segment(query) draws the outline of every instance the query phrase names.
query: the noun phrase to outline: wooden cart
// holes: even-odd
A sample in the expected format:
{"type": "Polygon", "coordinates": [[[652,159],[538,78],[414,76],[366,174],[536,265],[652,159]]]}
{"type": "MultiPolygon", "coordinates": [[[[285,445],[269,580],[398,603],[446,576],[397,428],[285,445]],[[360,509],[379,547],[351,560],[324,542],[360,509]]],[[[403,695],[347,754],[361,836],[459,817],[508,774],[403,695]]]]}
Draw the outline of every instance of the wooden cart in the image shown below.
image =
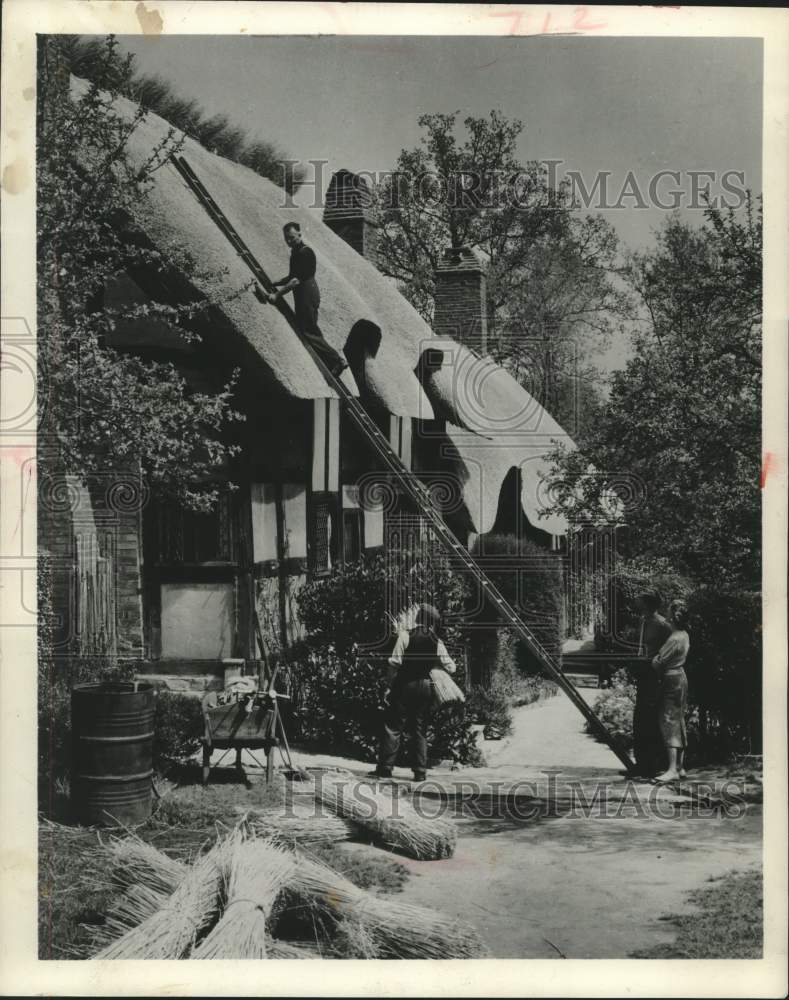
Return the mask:
{"type": "Polygon", "coordinates": [[[203,784],[207,784],[210,776],[212,752],[217,749],[227,751],[213,767],[218,767],[228,751],[235,749],[236,753],[235,767],[243,772],[241,757],[242,751],[264,750],[266,755],[266,783],[270,784],[273,775],[274,761],[274,749],[280,745],[277,735],[278,717],[277,699],[264,694],[255,695],[250,712],[246,709],[249,698],[245,697],[223,704],[218,704],[218,697],[214,691],[204,696],[202,704],[205,727],[203,737],[202,774],[203,784]]]}

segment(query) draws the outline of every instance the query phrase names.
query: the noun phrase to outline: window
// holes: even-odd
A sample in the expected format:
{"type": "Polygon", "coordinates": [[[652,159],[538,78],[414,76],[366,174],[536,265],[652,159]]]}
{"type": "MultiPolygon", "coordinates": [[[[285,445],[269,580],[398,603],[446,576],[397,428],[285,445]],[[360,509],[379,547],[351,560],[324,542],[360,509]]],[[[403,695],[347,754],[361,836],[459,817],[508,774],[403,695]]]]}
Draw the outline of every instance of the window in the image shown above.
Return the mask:
{"type": "Polygon", "coordinates": [[[343,560],[345,564],[357,562],[361,557],[364,549],[363,526],[363,513],[361,509],[344,509],[343,514],[343,560]]]}
{"type": "Polygon", "coordinates": [[[310,530],[309,567],[312,574],[323,575],[328,573],[336,560],[336,532],[335,527],[337,499],[335,494],[312,494],[310,509],[310,530]]]}
{"type": "Polygon", "coordinates": [[[234,558],[235,536],[230,495],[222,494],[211,512],[204,513],[192,511],[173,503],[163,503],[158,507],[156,517],[156,562],[166,565],[192,565],[196,564],[232,562],[234,558]]]}

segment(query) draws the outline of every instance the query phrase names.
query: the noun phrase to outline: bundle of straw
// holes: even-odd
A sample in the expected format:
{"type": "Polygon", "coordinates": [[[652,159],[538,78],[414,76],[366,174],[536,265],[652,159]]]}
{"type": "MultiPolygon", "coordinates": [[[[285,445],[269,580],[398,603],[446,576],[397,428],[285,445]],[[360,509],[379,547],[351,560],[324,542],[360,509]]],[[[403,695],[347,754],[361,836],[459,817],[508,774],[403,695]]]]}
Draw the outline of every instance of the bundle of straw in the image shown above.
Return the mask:
{"type": "Polygon", "coordinates": [[[349,821],[332,813],[317,811],[313,801],[309,804],[291,803],[288,816],[271,813],[248,813],[248,822],[251,829],[260,836],[276,836],[288,842],[314,845],[321,844],[330,844],[351,839],[357,835],[357,831],[349,821]]]}
{"type": "Polygon", "coordinates": [[[270,939],[267,943],[267,951],[266,958],[276,960],[287,960],[291,959],[304,960],[320,960],[322,957],[315,946],[309,946],[306,942],[302,943],[296,944],[275,939],[270,939]]]}
{"type": "Polygon", "coordinates": [[[209,926],[217,913],[227,860],[227,841],[220,841],[191,867],[187,869],[182,879],[171,895],[165,896],[163,905],[140,923],[99,951],[94,957],[98,959],[176,959],[184,957],[202,930],[209,926]]]}
{"type": "Polygon", "coordinates": [[[418,860],[450,858],[454,853],[457,839],[455,829],[447,820],[423,818],[393,790],[388,794],[367,784],[363,785],[363,795],[359,794],[360,783],[341,776],[325,775],[315,785],[314,796],[339,816],[349,819],[370,834],[376,842],[398,850],[418,860]]]}
{"type": "Polygon", "coordinates": [[[327,866],[311,858],[300,857],[292,884],[295,890],[309,898],[314,905],[330,913],[337,922],[348,921],[364,929],[364,947],[373,951],[376,958],[429,959],[472,958],[485,956],[486,950],[474,928],[434,911],[385,897],[375,896],[357,887],[347,879],[327,866]]]}
{"type": "Polygon", "coordinates": [[[92,941],[94,949],[98,950],[105,947],[122,936],[165,905],[169,894],[158,892],[143,884],[131,886],[119,897],[115,900],[107,912],[104,924],[93,928],[92,941]]]}
{"type": "Polygon", "coordinates": [[[113,880],[122,887],[137,887],[141,885],[160,893],[169,894],[179,885],[187,871],[187,865],[165,854],[133,834],[123,838],[113,838],[106,845],[106,849],[114,863],[112,873],[113,880]]]}
{"type": "Polygon", "coordinates": [[[453,705],[465,703],[465,695],[452,678],[444,669],[436,668],[430,671],[430,678],[433,685],[434,698],[437,709],[453,705]]]}
{"type": "Polygon", "coordinates": [[[282,888],[289,882],[296,865],[294,856],[269,840],[247,839],[237,830],[230,845],[230,871],[224,912],[215,926],[191,954],[193,959],[257,959],[266,958],[267,923],[273,906],[282,888]]]}

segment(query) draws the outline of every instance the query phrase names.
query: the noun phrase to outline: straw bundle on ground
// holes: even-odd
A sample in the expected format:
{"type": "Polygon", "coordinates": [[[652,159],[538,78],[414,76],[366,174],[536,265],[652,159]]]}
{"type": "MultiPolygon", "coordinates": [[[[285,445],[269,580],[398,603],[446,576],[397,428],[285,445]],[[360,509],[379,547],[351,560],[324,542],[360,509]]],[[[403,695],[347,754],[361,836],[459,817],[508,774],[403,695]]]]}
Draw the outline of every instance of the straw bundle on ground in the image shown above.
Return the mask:
{"type": "Polygon", "coordinates": [[[314,905],[330,913],[338,922],[350,921],[356,935],[363,928],[364,948],[373,951],[367,957],[413,959],[441,959],[485,957],[486,950],[479,936],[472,927],[440,913],[385,897],[375,896],[357,887],[347,879],[327,866],[311,858],[301,857],[296,868],[292,885],[296,891],[309,898],[314,905]]]}
{"type": "Polygon", "coordinates": [[[259,959],[267,957],[268,920],[273,906],[282,888],[289,882],[296,865],[295,856],[268,840],[245,839],[237,830],[229,849],[230,871],[224,912],[215,926],[191,954],[193,959],[259,959]]]}
{"type": "Polygon", "coordinates": [[[161,893],[143,884],[130,886],[122,895],[115,899],[106,914],[104,924],[94,928],[92,937],[94,950],[100,950],[121,937],[164,906],[170,893],[161,893]]]}
{"type": "Polygon", "coordinates": [[[315,946],[311,946],[304,942],[297,944],[274,939],[270,939],[267,943],[267,951],[266,958],[272,960],[320,960],[322,957],[315,946]]]}
{"type": "Polygon", "coordinates": [[[413,807],[398,796],[396,790],[389,793],[346,777],[323,775],[315,785],[315,797],[338,815],[349,819],[370,834],[376,842],[394,848],[411,857],[421,860],[449,858],[454,854],[456,843],[456,830],[449,821],[438,819],[430,819],[419,815],[413,807]]]}
{"type": "Polygon", "coordinates": [[[441,708],[453,705],[465,703],[465,695],[449,674],[443,669],[437,668],[430,671],[430,677],[433,684],[434,696],[437,707],[441,708]]]}
{"type": "Polygon", "coordinates": [[[118,939],[101,950],[93,958],[100,959],[176,959],[184,957],[201,931],[210,925],[218,910],[227,860],[227,841],[221,841],[186,871],[180,883],[172,894],[166,898],[163,906],[118,939]]]}
{"type": "Polygon", "coordinates": [[[248,823],[251,829],[260,836],[277,836],[288,842],[314,845],[319,844],[329,844],[351,839],[357,835],[357,831],[348,820],[334,814],[316,810],[314,801],[307,804],[293,803],[288,805],[288,814],[284,815],[275,813],[248,813],[248,823]]]}
{"type": "Polygon", "coordinates": [[[171,894],[182,880],[188,869],[186,864],[170,857],[135,835],[130,835],[123,838],[113,838],[104,846],[114,863],[112,878],[118,885],[125,887],[137,887],[141,885],[160,893],[171,894]]]}

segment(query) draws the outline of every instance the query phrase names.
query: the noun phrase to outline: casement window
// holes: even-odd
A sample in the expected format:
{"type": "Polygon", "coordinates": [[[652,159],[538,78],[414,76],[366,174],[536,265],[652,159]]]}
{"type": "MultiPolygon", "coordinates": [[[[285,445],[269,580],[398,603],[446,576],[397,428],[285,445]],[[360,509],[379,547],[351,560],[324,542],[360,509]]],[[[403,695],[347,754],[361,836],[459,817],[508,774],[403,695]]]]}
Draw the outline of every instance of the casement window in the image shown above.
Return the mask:
{"type": "Polygon", "coordinates": [[[191,510],[174,503],[163,503],[158,505],[156,513],[156,562],[161,565],[177,566],[182,565],[200,565],[233,562],[235,557],[235,543],[236,537],[231,498],[228,493],[223,493],[212,510],[204,513],[191,510]]]}
{"type": "Polygon", "coordinates": [[[364,548],[364,529],[363,512],[359,509],[344,509],[343,514],[343,560],[345,564],[355,563],[361,558],[364,548]]]}
{"type": "Polygon", "coordinates": [[[309,507],[309,570],[314,575],[327,575],[337,560],[338,554],[337,538],[338,530],[337,494],[313,493],[309,507]]]}

